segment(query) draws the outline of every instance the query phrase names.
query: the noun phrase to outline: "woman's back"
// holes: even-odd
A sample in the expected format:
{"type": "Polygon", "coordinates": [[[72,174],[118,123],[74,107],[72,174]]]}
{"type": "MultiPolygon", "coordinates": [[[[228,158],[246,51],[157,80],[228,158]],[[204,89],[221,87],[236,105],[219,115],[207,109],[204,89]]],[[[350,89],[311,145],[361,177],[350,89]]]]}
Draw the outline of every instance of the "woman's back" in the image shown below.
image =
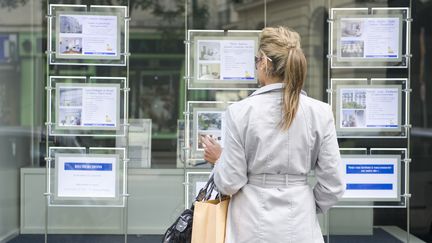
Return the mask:
{"type": "Polygon", "coordinates": [[[300,96],[299,109],[289,129],[285,131],[280,128],[282,93],[283,84],[272,84],[260,89],[245,100],[232,105],[228,108],[226,118],[229,129],[226,133],[224,152],[220,161],[215,168],[215,182],[220,191],[227,194],[234,194],[229,208],[226,243],[257,242],[322,242],[322,237],[315,212],[325,211],[337,201],[344,189],[338,166],[340,159],[333,121],[332,114],[328,105],[303,95],[300,96]],[[315,174],[319,182],[313,189],[307,184],[307,175],[311,169],[315,169],[315,174]]]}
{"type": "MultiPolygon", "coordinates": [[[[282,117],[281,105],[282,101],[281,94],[281,89],[271,91],[255,94],[233,106],[230,108],[233,120],[243,137],[246,154],[246,160],[248,164],[248,174],[259,174],[263,173],[276,174],[307,174],[311,169],[316,161],[318,145],[327,124],[322,124],[323,121],[331,119],[328,105],[322,102],[315,100],[304,95],[300,96],[299,108],[290,128],[285,131],[280,128],[280,121],[282,117]]],[[[281,84],[275,84],[269,86],[281,86],[281,84]]]]}

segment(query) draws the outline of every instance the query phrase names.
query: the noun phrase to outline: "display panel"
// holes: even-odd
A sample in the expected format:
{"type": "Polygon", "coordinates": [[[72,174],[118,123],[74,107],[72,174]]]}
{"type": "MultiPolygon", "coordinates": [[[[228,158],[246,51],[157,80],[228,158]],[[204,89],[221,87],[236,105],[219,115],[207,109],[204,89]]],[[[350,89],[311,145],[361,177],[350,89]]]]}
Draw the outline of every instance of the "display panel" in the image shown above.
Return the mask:
{"type": "Polygon", "coordinates": [[[335,117],[336,127],[337,133],[339,137],[359,137],[364,136],[377,137],[381,136],[394,137],[406,136],[406,114],[405,110],[406,104],[406,95],[404,89],[407,80],[385,79],[373,79],[369,81],[366,79],[332,79],[332,94],[331,101],[335,117]]]}
{"type": "Polygon", "coordinates": [[[198,151],[204,151],[202,140],[206,136],[214,139],[219,142],[219,144],[223,147],[224,143],[225,123],[225,111],[218,110],[204,109],[202,110],[198,108],[194,110],[195,132],[196,130],[195,137],[195,149],[198,151]]]}
{"type": "Polygon", "coordinates": [[[331,52],[331,68],[407,68],[407,63],[408,47],[407,20],[408,8],[385,8],[392,11],[374,11],[373,7],[371,14],[367,8],[333,8],[331,11],[330,32],[331,36],[330,48],[331,52]]]}
{"type": "Polygon", "coordinates": [[[216,31],[190,30],[189,33],[189,68],[189,79],[188,88],[193,89],[256,89],[257,85],[257,80],[254,59],[258,49],[258,39],[259,31],[216,31]]]}
{"type": "Polygon", "coordinates": [[[343,179],[346,188],[345,193],[334,208],[405,208],[407,200],[406,193],[407,183],[407,173],[410,160],[407,157],[407,152],[405,148],[341,148],[340,152],[342,160],[339,165],[343,175],[343,179]]]}
{"type": "Polygon", "coordinates": [[[127,44],[128,28],[127,7],[123,6],[99,6],[93,5],[89,8],[85,5],[73,5],[51,4],[49,11],[49,38],[48,51],[50,64],[57,65],[91,65],[114,66],[125,66],[128,53],[128,48],[127,44]]]}
{"type": "Polygon", "coordinates": [[[116,185],[118,174],[118,167],[119,159],[117,155],[105,156],[92,155],[62,154],[56,154],[56,174],[57,182],[55,192],[58,198],[84,198],[88,197],[99,198],[114,198],[118,192],[116,185]]]}
{"type": "Polygon", "coordinates": [[[182,168],[184,167],[185,159],[185,153],[184,149],[185,145],[185,120],[177,120],[177,135],[176,160],[176,167],[178,168],[182,168]]]}
{"type": "Polygon", "coordinates": [[[401,27],[402,23],[401,16],[386,17],[370,16],[362,16],[350,17],[339,17],[337,29],[339,30],[337,40],[338,61],[349,61],[365,59],[372,62],[377,61],[401,61],[401,49],[402,45],[401,34],[401,27]]]}
{"type": "Polygon", "coordinates": [[[56,117],[55,121],[57,125],[56,129],[81,129],[106,130],[119,129],[120,118],[120,84],[57,84],[55,88],[57,89],[56,110],[56,117]]]}
{"type": "Polygon", "coordinates": [[[152,124],[152,119],[129,119],[129,131],[128,136],[122,137],[116,137],[116,147],[128,147],[128,155],[129,159],[128,166],[130,168],[151,168],[151,146],[152,124]],[[128,143],[126,143],[126,137],[128,138],[128,143]]]}
{"type": "Polygon", "coordinates": [[[188,101],[188,108],[190,116],[190,127],[188,137],[191,146],[188,159],[188,166],[209,166],[209,164],[203,160],[203,156],[204,150],[202,144],[202,138],[205,136],[210,136],[217,140],[221,145],[223,147],[225,132],[225,110],[230,103],[223,102],[201,101],[203,102],[195,101],[188,101]]]}
{"type": "Polygon", "coordinates": [[[337,91],[338,96],[337,111],[337,125],[339,129],[350,129],[354,130],[369,129],[388,129],[400,131],[400,125],[401,101],[400,97],[401,91],[401,87],[396,85],[381,86],[377,85],[362,87],[354,85],[349,85],[345,86],[338,86],[337,91]]]}
{"type": "MultiPolygon", "coordinates": [[[[188,171],[186,175],[186,188],[185,193],[186,193],[185,197],[186,201],[185,204],[185,208],[189,208],[191,206],[199,192],[205,185],[209,179],[211,172],[207,171],[196,171],[192,172],[188,171]]],[[[217,193],[213,190],[212,197],[212,198],[216,198],[217,193]]]]}
{"type": "Polygon", "coordinates": [[[253,40],[235,40],[199,39],[197,38],[197,48],[196,52],[198,56],[195,68],[198,72],[196,77],[197,81],[213,80],[214,81],[227,81],[234,80],[238,82],[255,80],[254,59],[256,47],[256,42],[253,40]]]}
{"type": "Polygon", "coordinates": [[[127,89],[124,88],[126,84],[126,78],[118,77],[89,77],[57,76],[50,76],[49,87],[47,90],[49,133],[53,136],[125,136],[125,115],[126,95],[127,89]]]}
{"type": "Polygon", "coordinates": [[[342,162],[340,166],[343,173],[344,181],[346,185],[346,190],[341,200],[368,201],[400,201],[400,155],[342,155],[342,162]]]}
{"type": "Polygon", "coordinates": [[[104,206],[123,207],[125,202],[124,198],[126,189],[124,181],[125,177],[124,173],[126,164],[125,153],[125,148],[89,148],[88,153],[85,148],[77,147],[49,147],[49,158],[47,162],[49,191],[49,206],[85,206],[104,206]]]}
{"type": "Polygon", "coordinates": [[[93,13],[87,13],[65,12],[60,11],[56,13],[56,48],[56,58],[73,59],[120,59],[120,21],[121,17],[119,14],[111,15],[107,15],[95,12],[93,13]]]}

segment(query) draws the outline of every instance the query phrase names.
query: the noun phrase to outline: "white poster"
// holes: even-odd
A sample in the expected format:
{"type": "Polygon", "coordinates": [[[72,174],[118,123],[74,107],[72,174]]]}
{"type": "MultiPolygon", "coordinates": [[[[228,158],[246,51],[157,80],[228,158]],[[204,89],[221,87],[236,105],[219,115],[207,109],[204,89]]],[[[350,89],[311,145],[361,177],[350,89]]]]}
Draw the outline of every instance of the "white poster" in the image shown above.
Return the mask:
{"type": "Polygon", "coordinates": [[[399,60],[401,57],[401,22],[399,17],[376,17],[364,18],[345,17],[340,19],[340,31],[338,41],[338,58],[342,60],[345,59],[350,59],[348,60],[365,58],[372,59],[388,59],[399,60]]]}
{"type": "Polygon", "coordinates": [[[56,156],[57,176],[57,197],[80,197],[103,198],[112,198],[116,197],[117,159],[116,157],[100,156],[82,156],[70,154],[59,154],[56,156]]]}
{"type": "Polygon", "coordinates": [[[119,99],[119,86],[93,85],[82,86],[76,85],[57,85],[58,98],[57,103],[57,124],[59,128],[101,128],[99,129],[109,128],[114,129],[118,127],[118,123],[119,109],[118,105],[119,99]]]}
{"type": "Polygon", "coordinates": [[[102,58],[107,57],[112,59],[119,57],[119,35],[118,16],[114,15],[98,15],[76,14],[58,14],[57,35],[57,56],[63,58],[102,58]]]}
{"type": "Polygon", "coordinates": [[[373,128],[382,129],[396,129],[400,127],[400,91],[398,87],[372,87],[370,88],[354,87],[339,88],[339,127],[346,129],[354,129],[365,128],[369,129],[373,128]]]}
{"type": "Polygon", "coordinates": [[[381,200],[386,199],[390,200],[399,198],[399,166],[400,156],[387,156],[383,155],[379,156],[375,155],[369,156],[342,155],[342,162],[340,165],[343,172],[344,180],[346,184],[346,190],[343,196],[344,199],[372,199],[381,200]]]}
{"type": "Polygon", "coordinates": [[[225,123],[225,111],[196,111],[196,126],[197,130],[196,132],[197,136],[196,141],[196,150],[203,150],[203,146],[202,139],[204,136],[208,136],[218,141],[222,148],[224,143],[225,123]]]}
{"type": "Polygon", "coordinates": [[[197,80],[220,80],[251,81],[255,80],[254,55],[255,57],[256,44],[254,40],[198,40],[197,43],[196,57],[197,63],[197,80]]]}

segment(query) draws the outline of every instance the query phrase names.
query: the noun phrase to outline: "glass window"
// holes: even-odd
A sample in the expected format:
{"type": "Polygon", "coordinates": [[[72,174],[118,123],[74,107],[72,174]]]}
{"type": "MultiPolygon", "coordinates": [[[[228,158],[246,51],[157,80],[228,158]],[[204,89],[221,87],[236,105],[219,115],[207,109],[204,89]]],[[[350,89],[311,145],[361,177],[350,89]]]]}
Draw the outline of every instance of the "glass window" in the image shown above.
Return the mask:
{"type": "MultiPolygon", "coordinates": [[[[403,231],[410,230],[413,235],[427,242],[432,240],[432,163],[432,110],[430,106],[432,97],[432,75],[430,69],[432,61],[432,30],[431,23],[432,1],[392,0],[335,0],[331,1],[313,0],[298,1],[292,0],[168,0],[158,1],[118,0],[30,0],[14,1],[0,0],[0,203],[0,218],[8,218],[7,222],[0,222],[0,241],[32,234],[43,236],[45,214],[45,172],[47,147],[119,147],[129,145],[128,191],[129,195],[127,232],[132,235],[145,235],[147,241],[158,240],[165,230],[189,203],[193,187],[183,184],[187,178],[181,162],[185,145],[183,134],[185,115],[189,101],[226,103],[240,100],[248,96],[253,90],[187,90],[187,30],[260,30],[266,26],[287,26],[299,32],[303,50],[308,61],[308,72],[304,89],[310,97],[331,103],[331,79],[363,79],[367,83],[372,79],[409,79],[409,83],[401,85],[406,103],[402,104],[407,113],[404,119],[411,128],[403,127],[409,136],[393,138],[345,137],[339,139],[340,148],[371,149],[393,148],[406,149],[410,160],[402,161],[403,183],[406,178],[411,197],[408,205],[404,198],[384,208],[382,202],[361,203],[360,207],[332,209],[329,214],[320,218],[324,234],[336,241],[345,236],[395,233],[393,226],[403,231]],[[49,40],[47,25],[49,4],[84,5],[129,5],[130,18],[128,35],[130,55],[126,66],[47,65],[47,52],[49,40]],[[128,77],[129,90],[126,104],[130,126],[129,142],[118,137],[86,136],[46,136],[47,111],[52,107],[47,102],[48,76],[111,77],[128,77]],[[330,8],[362,8],[369,14],[372,8],[410,8],[412,20],[409,37],[408,68],[348,68],[332,69],[328,59],[330,40],[329,19],[330,8]],[[409,226],[405,206],[410,208],[409,226]]],[[[124,234],[123,208],[98,209],[80,208],[49,208],[49,234],[124,234]],[[72,220],[68,221],[66,216],[74,216],[72,220]]],[[[210,166],[187,168],[189,172],[196,174],[198,179],[205,178],[210,166]]],[[[347,100],[355,98],[344,94],[347,100]]],[[[404,24],[411,19],[402,19],[404,24]]]]}

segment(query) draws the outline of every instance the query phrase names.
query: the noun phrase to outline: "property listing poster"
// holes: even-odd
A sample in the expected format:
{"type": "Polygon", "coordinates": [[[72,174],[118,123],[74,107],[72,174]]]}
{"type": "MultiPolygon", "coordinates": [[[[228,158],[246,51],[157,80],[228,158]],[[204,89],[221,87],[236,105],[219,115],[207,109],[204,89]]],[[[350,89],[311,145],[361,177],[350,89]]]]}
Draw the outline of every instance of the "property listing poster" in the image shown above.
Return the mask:
{"type": "Polygon", "coordinates": [[[112,59],[119,58],[119,35],[118,16],[104,15],[71,14],[70,14],[58,14],[57,35],[57,57],[64,58],[107,58],[112,59]]]}
{"type": "Polygon", "coordinates": [[[338,127],[344,129],[396,129],[400,128],[400,89],[397,87],[378,87],[364,88],[356,86],[338,88],[339,99],[340,99],[338,103],[339,121],[338,127]]]}
{"type": "Polygon", "coordinates": [[[254,55],[255,57],[256,44],[254,40],[197,40],[196,61],[197,59],[196,72],[197,80],[223,80],[227,81],[231,80],[240,81],[255,81],[254,55]]]}
{"type": "Polygon", "coordinates": [[[401,59],[401,20],[397,17],[377,17],[369,18],[365,17],[361,18],[348,17],[340,18],[340,31],[338,41],[338,58],[341,60],[347,60],[367,58],[368,59],[388,59],[397,61],[397,60],[401,59]]]}
{"type": "Polygon", "coordinates": [[[340,165],[343,172],[344,180],[346,184],[346,189],[342,199],[367,199],[386,200],[399,199],[399,168],[400,156],[364,156],[342,155],[342,162],[340,165]]]}
{"type": "Polygon", "coordinates": [[[118,103],[119,91],[119,86],[82,86],[58,85],[57,106],[57,123],[58,128],[63,129],[115,129],[118,127],[119,111],[118,103]]]}
{"type": "Polygon", "coordinates": [[[117,157],[113,156],[82,156],[70,154],[59,154],[56,159],[57,182],[57,197],[80,197],[103,198],[114,198],[116,195],[117,161],[117,157]]]}
{"type": "Polygon", "coordinates": [[[213,138],[218,141],[222,148],[224,143],[225,125],[225,111],[196,111],[196,125],[195,123],[196,130],[196,150],[204,150],[202,140],[203,137],[208,136],[213,138]]]}

